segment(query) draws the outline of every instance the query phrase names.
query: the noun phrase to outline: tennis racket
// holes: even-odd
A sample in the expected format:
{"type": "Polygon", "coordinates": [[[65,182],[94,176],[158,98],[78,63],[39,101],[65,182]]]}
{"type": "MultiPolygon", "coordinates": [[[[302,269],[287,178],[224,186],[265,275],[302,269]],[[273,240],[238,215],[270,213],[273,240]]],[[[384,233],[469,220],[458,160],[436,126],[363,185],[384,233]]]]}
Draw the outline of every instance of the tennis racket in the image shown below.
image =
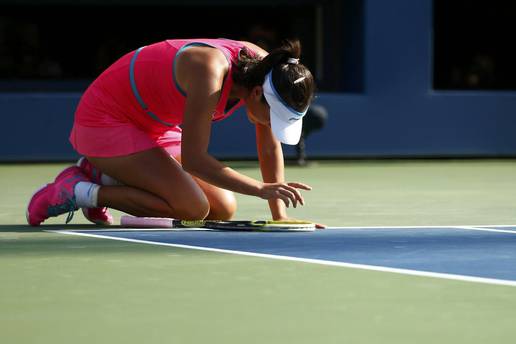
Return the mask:
{"type": "Polygon", "coordinates": [[[196,229],[200,228],[212,230],[235,231],[257,231],[268,232],[302,231],[304,232],[316,230],[316,225],[310,222],[294,220],[284,221],[259,220],[251,221],[244,220],[236,221],[200,220],[181,220],[169,218],[143,217],[137,217],[126,215],[122,215],[120,222],[121,227],[138,228],[155,228],[196,229]]]}

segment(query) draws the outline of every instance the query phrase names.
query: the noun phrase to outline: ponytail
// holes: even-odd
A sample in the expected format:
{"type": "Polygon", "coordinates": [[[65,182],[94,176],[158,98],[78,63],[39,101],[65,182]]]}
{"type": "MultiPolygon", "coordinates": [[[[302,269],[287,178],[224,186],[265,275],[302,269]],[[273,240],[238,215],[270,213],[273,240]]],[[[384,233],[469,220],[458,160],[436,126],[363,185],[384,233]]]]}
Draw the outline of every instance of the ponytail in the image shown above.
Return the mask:
{"type": "Polygon", "coordinates": [[[285,40],[282,46],[273,50],[266,56],[262,59],[260,59],[246,48],[241,51],[236,67],[237,67],[233,73],[233,78],[235,82],[250,89],[255,86],[263,84],[266,75],[275,67],[284,64],[286,64],[289,58],[299,59],[301,52],[301,45],[299,40],[285,40]]]}
{"type": "Polygon", "coordinates": [[[295,109],[301,111],[307,108],[313,97],[315,86],[314,79],[308,68],[298,62],[301,55],[301,43],[297,40],[284,40],[282,46],[271,51],[268,55],[261,59],[245,48],[241,52],[233,72],[233,78],[234,82],[249,89],[263,84],[267,74],[272,71],[272,80],[282,99],[295,109]]]}

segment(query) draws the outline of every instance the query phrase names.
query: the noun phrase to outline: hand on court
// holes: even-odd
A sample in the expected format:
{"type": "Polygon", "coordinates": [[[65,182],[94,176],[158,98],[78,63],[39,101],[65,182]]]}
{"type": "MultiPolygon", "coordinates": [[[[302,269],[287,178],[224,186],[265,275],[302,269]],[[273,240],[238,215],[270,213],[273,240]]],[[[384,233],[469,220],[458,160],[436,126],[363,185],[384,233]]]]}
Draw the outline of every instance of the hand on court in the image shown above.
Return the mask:
{"type": "Polygon", "coordinates": [[[280,199],[284,202],[287,207],[289,207],[291,202],[295,209],[298,203],[304,206],[304,200],[299,190],[297,189],[309,190],[313,189],[311,187],[305,184],[294,182],[290,183],[263,183],[259,193],[260,197],[267,200],[274,199],[280,199]]]}

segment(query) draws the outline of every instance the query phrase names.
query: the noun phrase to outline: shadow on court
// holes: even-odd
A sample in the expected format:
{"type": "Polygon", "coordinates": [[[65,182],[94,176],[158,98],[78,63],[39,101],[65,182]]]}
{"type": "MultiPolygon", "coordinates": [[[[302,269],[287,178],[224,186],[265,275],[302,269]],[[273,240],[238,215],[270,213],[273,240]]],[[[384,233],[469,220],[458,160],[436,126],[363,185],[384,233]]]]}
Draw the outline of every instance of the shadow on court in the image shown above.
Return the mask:
{"type": "Polygon", "coordinates": [[[40,227],[35,227],[28,225],[8,225],[2,224],[4,225],[0,225],[0,233],[43,233],[47,230],[73,230],[94,229],[98,229],[98,227],[94,225],[87,225],[83,224],[73,225],[60,225],[56,224],[39,226],[40,227]]]}
{"type": "MultiPolygon", "coordinates": [[[[59,225],[55,224],[36,227],[25,225],[0,225],[0,257],[10,256],[39,258],[44,259],[54,257],[88,256],[88,257],[121,255],[127,258],[178,255],[185,257],[196,256],[196,257],[212,255],[211,253],[178,248],[162,247],[143,244],[86,237],[72,236],[48,232],[54,230],[85,230],[100,229],[94,225],[59,225]]],[[[117,225],[110,228],[117,228],[117,225]]]]}

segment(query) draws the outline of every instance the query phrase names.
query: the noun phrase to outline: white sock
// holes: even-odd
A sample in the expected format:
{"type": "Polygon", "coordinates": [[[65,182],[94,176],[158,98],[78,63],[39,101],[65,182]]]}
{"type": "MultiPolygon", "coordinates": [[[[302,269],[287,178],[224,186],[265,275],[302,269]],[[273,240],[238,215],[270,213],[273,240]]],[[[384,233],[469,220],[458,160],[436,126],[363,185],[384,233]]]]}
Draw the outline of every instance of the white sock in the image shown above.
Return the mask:
{"type": "Polygon", "coordinates": [[[100,186],[96,184],[89,182],[80,182],[75,185],[74,191],[75,196],[76,200],[76,203],[79,208],[93,208],[97,207],[98,192],[100,188],[100,186]]]}
{"type": "Polygon", "coordinates": [[[102,173],[101,177],[101,181],[102,185],[111,186],[120,186],[124,184],[106,174],[102,173]]]}

